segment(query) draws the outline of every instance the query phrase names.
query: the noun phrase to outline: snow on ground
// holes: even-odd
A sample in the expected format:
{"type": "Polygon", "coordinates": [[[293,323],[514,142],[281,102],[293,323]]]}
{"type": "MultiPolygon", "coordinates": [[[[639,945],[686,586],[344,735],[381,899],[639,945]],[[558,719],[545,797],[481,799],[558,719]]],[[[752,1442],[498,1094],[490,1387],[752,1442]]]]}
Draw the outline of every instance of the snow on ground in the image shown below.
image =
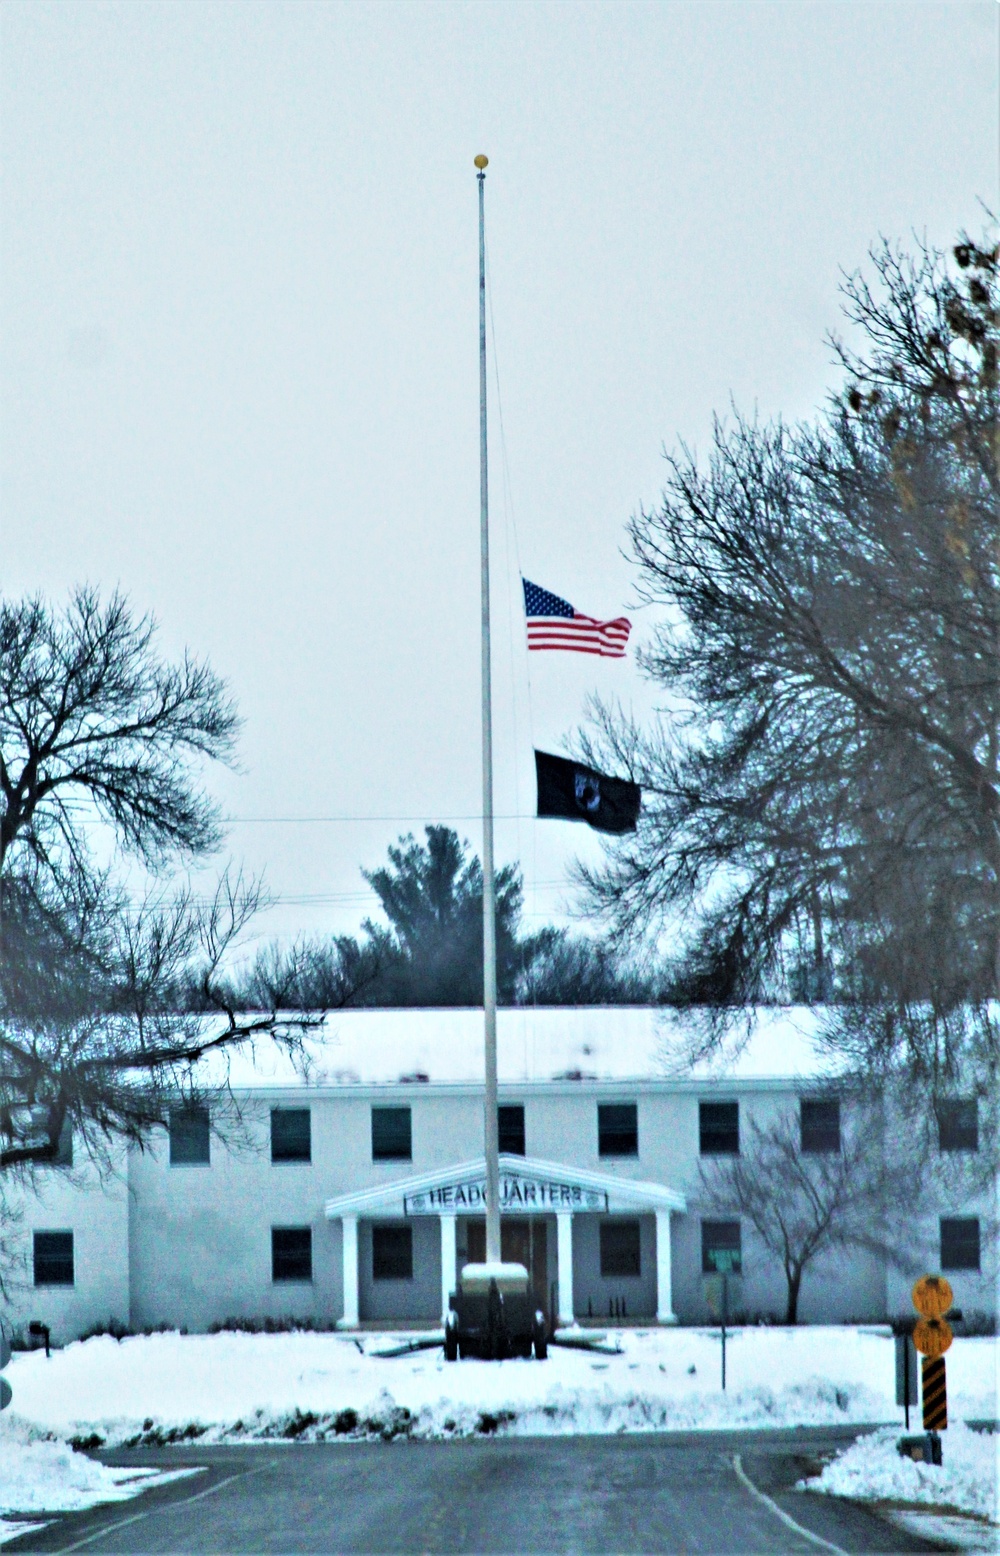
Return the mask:
{"type": "MultiPolygon", "coordinates": [[[[164,1473],[142,1469],[111,1469],[73,1449],[64,1442],[47,1437],[40,1430],[12,1412],[0,1418],[0,1542],[39,1526],[37,1515],[86,1509],[97,1504],[127,1500],[150,1486],[177,1477],[177,1472],[164,1473]],[[9,1517],[13,1514],[36,1516],[28,1519],[9,1517]]],[[[182,1476],[199,1472],[184,1470],[182,1476]]]]}
{"type": "MultiPolygon", "coordinates": [[[[452,1436],[495,1430],[519,1434],[739,1428],[890,1422],[900,1428],[903,1414],[894,1404],[894,1349],[887,1330],[805,1326],[795,1329],[756,1327],[736,1331],[728,1343],[726,1394],[720,1390],[720,1343],[717,1331],[682,1329],[608,1331],[608,1340],[622,1345],[621,1355],[603,1355],[552,1347],[547,1361],[445,1362],[439,1349],[389,1359],[377,1355],[399,1337],[380,1334],[159,1334],[116,1341],[107,1336],[69,1345],[47,1360],[43,1353],[18,1354],[7,1371],[19,1416],[68,1440],[112,1446],[133,1442],[346,1436],[452,1436]]],[[[958,1339],[948,1357],[952,1419],[994,1417],[996,1349],[992,1339],[958,1339]]]]}
{"type": "Polygon", "coordinates": [[[901,1457],[896,1450],[899,1428],[882,1429],[862,1437],[826,1466],[820,1476],[806,1482],[804,1489],[859,1500],[911,1504],[953,1509],[997,1522],[998,1437],[994,1433],[973,1431],[959,1421],[942,1434],[944,1464],[936,1466],[901,1457]]]}

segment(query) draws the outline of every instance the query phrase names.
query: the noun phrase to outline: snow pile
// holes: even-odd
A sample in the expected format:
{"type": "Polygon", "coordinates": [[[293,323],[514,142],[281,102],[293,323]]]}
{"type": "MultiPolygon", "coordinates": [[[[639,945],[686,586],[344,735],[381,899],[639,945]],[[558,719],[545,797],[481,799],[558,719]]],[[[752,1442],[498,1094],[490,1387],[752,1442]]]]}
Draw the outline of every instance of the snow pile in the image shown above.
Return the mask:
{"type": "Polygon", "coordinates": [[[162,1483],[164,1475],[145,1469],[111,1469],[42,1432],[17,1414],[5,1412],[0,1421],[0,1516],[0,1541],[39,1524],[10,1519],[10,1515],[35,1515],[83,1510],[97,1504],[127,1500],[154,1483],[162,1483]]]}
{"type": "Polygon", "coordinates": [[[882,1429],[859,1439],[823,1469],[822,1475],[804,1483],[804,1489],[852,1499],[907,1503],[954,1509],[997,1522],[998,1439],[995,1433],[971,1430],[959,1422],[942,1434],[944,1464],[936,1466],[902,1457],[897,1451],[898,1429],[882,1429]]]}
{"type": "MultiPolygon", "coordinates": [[[[894,1405],[894,1350],[888,1331],[827,1327],[736,1330],[728,1346],[726,1394],[721,1389],[718,1331],[664,1329],[609,1331],[621,1354],[603,1355],[552,1346],[548,1361],[445,1362],[441,1348],[385,1358],[395,1336],[314,1333],[183,1335],[168,1333],[116,1341],[107,1336],[73,1344],[47,1358],[40,1352],[17,1355],[9,1370],[18,1413],[78,1446],[268,1438],[449,1437],[480,1433],[537,1434],[899,1423],[903,1413],[894,1405]]],[[[949,1392],[953,1417],[993,1418],[995,1350],[992,1340],[958,1339],[949,1355],[949,1392]]]]}

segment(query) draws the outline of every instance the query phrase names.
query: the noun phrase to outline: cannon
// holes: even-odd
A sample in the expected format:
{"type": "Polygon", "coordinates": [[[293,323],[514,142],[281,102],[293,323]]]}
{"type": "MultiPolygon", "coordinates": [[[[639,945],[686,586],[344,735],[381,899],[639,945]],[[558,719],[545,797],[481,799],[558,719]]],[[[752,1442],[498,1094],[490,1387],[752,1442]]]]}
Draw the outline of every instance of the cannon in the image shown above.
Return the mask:
{"type": "Polygon", "coordinates": [[[451,1294],[445,1325],[444,1350],[448,1362],[471,1356],[486,1359],[501,1359],[518,1356],[545,1360],[548,1343],[548,1328],[544,1312],[535,1306],[526,1268],[521,1263],[469,1263],[462,1268],[457,1290],[451,1294]]]}

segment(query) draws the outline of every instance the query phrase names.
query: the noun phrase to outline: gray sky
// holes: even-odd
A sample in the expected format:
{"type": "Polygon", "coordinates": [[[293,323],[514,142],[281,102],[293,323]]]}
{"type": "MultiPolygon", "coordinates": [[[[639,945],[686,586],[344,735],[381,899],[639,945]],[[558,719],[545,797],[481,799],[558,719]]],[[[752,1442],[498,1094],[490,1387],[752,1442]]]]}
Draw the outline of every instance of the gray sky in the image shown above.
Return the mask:
{"type": "MultiPolygon", "coordinates": [[[[977,3],[595,4],[381,4],[5,1],[0,14],[2,197],[2,587],[9,596],[39,590],[60,600],[78,580],[121,587],[159,618],[166,652],[189,646],[229,679],[245,718],[241,777],[213,776],[213,787],[234,817],[402,818],[234,825],[229,846],[283,898],[262,926],[271,933],[352,929],[371,905],[358,866],[378,864],[398,831],[479,812],[477,287],[474,153],[486,151],[491,287],[509,483],[504,482],[495,395],[492,405],[496,809],[505,816],[534,809],[532,743],[557,750],[593,689],[653,708],[633,664],[524,651],[517,569],[592,614],[617,614],[632,601],[632,571],[619,552],[628,515],[659,496],[662,447],[682,437],[704,448],[713,412],[735,402],[766,415],[807,416],[835,380],[823,334],[836,325],[839,267],[855,268],[879,233],[948,243],[961,225],[980,226],[977,196],[998,207],[998,5],[977,3]]],[[[567,860],[598,848],[584,828],[525,819],[498,824],[498,857],[523,859],[529,913],[559,917],[567,860]]],[[[637,612],[634,642],[649,630],[649,613],[637,612]]],[[[478,847],[479,826],[456,822],[478,847]]]]}

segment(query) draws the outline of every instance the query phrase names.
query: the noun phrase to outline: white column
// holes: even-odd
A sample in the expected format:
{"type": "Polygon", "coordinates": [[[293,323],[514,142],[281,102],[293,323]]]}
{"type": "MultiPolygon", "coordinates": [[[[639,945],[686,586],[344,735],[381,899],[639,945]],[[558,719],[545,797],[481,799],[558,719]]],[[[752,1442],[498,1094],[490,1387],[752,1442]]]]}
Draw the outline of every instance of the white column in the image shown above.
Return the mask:
{"type": "Polygon", "coordinates": [[[449,1297],[456,1287],[456,1236],[457,1216],[451,1213],[444,1213],[439,1216],[441,1240],[441,1292],[442,1324],[446,1321],[449,1310],[449,1297]]]}
{"type": "Polygon", "coordinates": [[[338,1321],[337,1328],[352,1329],[359,1327],[359,1277],[358,1254],[358,1216],[346,1215],[342,1217],[342,1254],[344,1311],[342,1319],[338,1321]]]}
{"type": "Polygon", "coordinates": [[[658,1323],[670,1325],[678,1322],[672,1308],[672,1277],[670,1212],[665,1210],[656,1210],[656,1217],[657,1318],[658,1323]]]}
{"type": "Polygon", "coordinates": [[[573,1303],[573,1271],[572,1212],[557,1212],[558,1314],[558,1322],[562,1327],[574,1324],[573,1303]]]}

